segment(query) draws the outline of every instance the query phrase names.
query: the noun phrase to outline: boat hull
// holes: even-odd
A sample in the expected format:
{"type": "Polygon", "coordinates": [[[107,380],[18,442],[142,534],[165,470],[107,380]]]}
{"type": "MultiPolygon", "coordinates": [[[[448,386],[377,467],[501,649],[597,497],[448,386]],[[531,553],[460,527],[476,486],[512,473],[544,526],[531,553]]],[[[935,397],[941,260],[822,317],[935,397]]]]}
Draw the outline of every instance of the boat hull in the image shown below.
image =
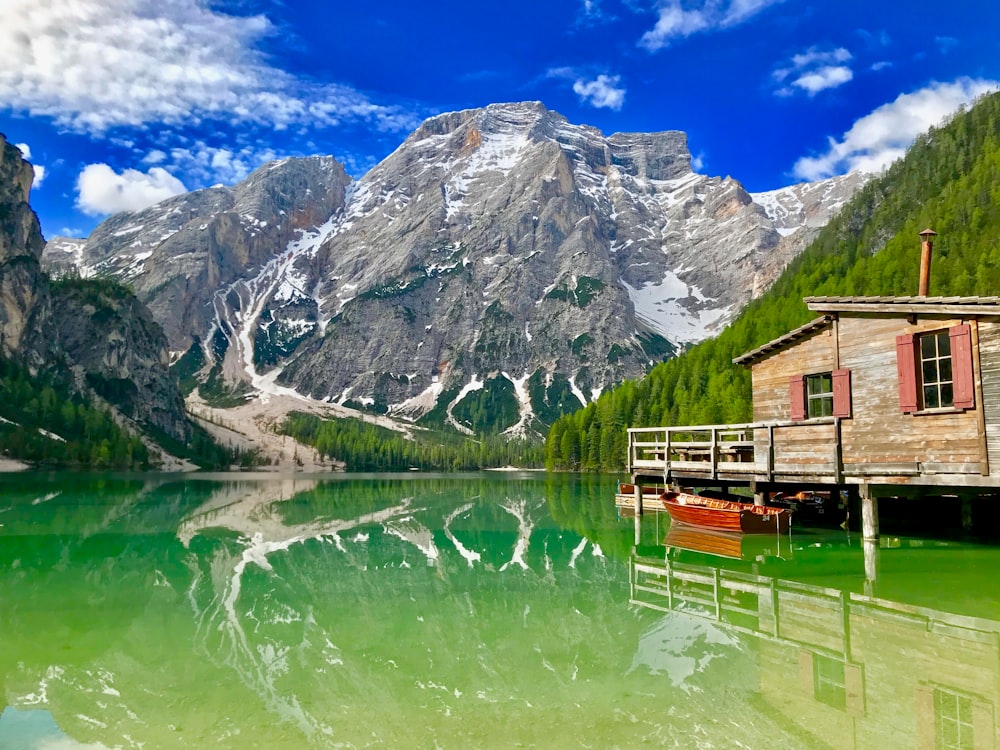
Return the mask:
{"type": "Polygon", "coordinates": [[[667,492],[660,497],[663,505],[673,521],[702,528],[747,534],[784,533],[790,528],[791,511],[787,509],[771,508],[744,503],[713,499],[685,493],[667,492]]]}

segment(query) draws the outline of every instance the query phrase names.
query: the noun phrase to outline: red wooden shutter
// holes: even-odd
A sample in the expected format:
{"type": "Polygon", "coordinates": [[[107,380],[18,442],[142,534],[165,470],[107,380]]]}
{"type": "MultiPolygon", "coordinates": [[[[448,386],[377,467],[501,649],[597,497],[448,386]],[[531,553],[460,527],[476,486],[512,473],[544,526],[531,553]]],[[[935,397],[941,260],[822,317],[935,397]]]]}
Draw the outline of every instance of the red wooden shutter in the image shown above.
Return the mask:
{"type": "Polygon", "coordinates": [[[903,413],[910,413],[918,410],[915,338],[913,334],[905,334],[896,337],[898,381],[900,408],[903,413]]]}
{"type": "Polygon", "coordinates": [[[949,329],[951,348],[954,402],[954,408],[971,409],[975,407],[974,377],[971,336],[971,327],[967,323],[949,329]]]}
{"type": "Polygon", "coordinates": [[[789,384],[791,411],[791,420],[805,420],[806,414],[805,376],[803,375],[792,376],[789,380],[789,384]]]}
{"type": "Polygon", "coordinates": [[[833,417],[843,417],[847,418],[851,417],[852,408],[851,397],[851,378],[849,369],[839,369],[832,372],[833,412],[833,417]]]}

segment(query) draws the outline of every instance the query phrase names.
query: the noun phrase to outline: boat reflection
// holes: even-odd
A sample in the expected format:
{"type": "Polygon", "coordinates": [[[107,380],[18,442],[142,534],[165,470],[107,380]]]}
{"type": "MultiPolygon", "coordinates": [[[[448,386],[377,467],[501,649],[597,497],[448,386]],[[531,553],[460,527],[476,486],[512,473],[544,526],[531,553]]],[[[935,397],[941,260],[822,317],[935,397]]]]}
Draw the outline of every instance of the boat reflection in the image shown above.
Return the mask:
{"type": "MultiPolygon", "coordinates": [[[[880,556],[857,546],[798,542],[793,556],[768,556],[732,540],[694,529],[673,527],[660,547],[636,547],[630,561],[630,603],[664,612],[680,612],[721,626],[726,633],[743,638],[756,654],[758,684],[746,688],[757,692],[766,709],[803,737],[803,745],[844,748],[880,747],[1000,749],[998,706],[1000,702],[1000,622],[993,574],[970,577],[950,548],[946,556],[924,541],[883,540],[880,556]],[[919,556],[922,564],[942,560],[941,574],[921,588],[913,561],[919,556]]],[[[998,556],[990,549],[988,560],[998,556]]]]}
{"type": "Polygon", "coordinates": [[[706,554],[733,559],[756,559],[760,557],[791,555],[791,543],[787,536],[781,534],[769,535],[747,535],[735,532],[713,531],[676,523],[670,526],[663,543],[669,548],[685,549],[706,554]]]}

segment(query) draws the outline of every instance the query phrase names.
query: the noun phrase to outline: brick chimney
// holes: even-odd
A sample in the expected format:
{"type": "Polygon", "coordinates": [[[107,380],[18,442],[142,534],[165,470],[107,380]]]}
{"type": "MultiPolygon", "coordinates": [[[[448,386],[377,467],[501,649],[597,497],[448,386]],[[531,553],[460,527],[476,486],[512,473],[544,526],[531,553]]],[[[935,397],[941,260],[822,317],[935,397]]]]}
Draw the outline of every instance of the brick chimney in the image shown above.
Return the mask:
{"type": "Polygon", "coordinates": [[[929,290],[931,260],[933,244],[932,238],[938,235],[936,232],[929,228],[919,233],[919,235],[922,239],[921,250],[921,255],[918,296],[927,297],[929,290]]]}

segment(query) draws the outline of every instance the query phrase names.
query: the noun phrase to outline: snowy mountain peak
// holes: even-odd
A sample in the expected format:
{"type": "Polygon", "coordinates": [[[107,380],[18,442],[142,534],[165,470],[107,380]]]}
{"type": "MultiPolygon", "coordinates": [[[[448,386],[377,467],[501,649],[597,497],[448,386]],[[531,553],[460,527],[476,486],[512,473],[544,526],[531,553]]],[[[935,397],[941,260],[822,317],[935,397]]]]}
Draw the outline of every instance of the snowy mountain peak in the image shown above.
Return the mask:
{"type": "MultiPolygon", "coordinates": [[[[158,317],[176,351],[201,347],[202,377],[240,392],[259,390],[294,394],[417,419],[428,414],[463,431],[502,430],[530,434],[613,383],[643,374],[650,364],[714,333],[776,277],[807,231],[791,232],[798,216],[803,225],[823,221],[823,206],[836,205],[853,188],[851,181],[752,196],[736,180],[695,174],[684,132],[603,134],[594,127],[573,124],[538,102],[519,102],[438,115],[427,120],[382,162],[354,184],[329,157],[267,164],[238,186],[183,195],[142,212],[113,217],[99,227],[81,252],[80,263],[126,276],[158,317]]],[[[52,248],[51,258],[74,255],[52,248]]]]}

